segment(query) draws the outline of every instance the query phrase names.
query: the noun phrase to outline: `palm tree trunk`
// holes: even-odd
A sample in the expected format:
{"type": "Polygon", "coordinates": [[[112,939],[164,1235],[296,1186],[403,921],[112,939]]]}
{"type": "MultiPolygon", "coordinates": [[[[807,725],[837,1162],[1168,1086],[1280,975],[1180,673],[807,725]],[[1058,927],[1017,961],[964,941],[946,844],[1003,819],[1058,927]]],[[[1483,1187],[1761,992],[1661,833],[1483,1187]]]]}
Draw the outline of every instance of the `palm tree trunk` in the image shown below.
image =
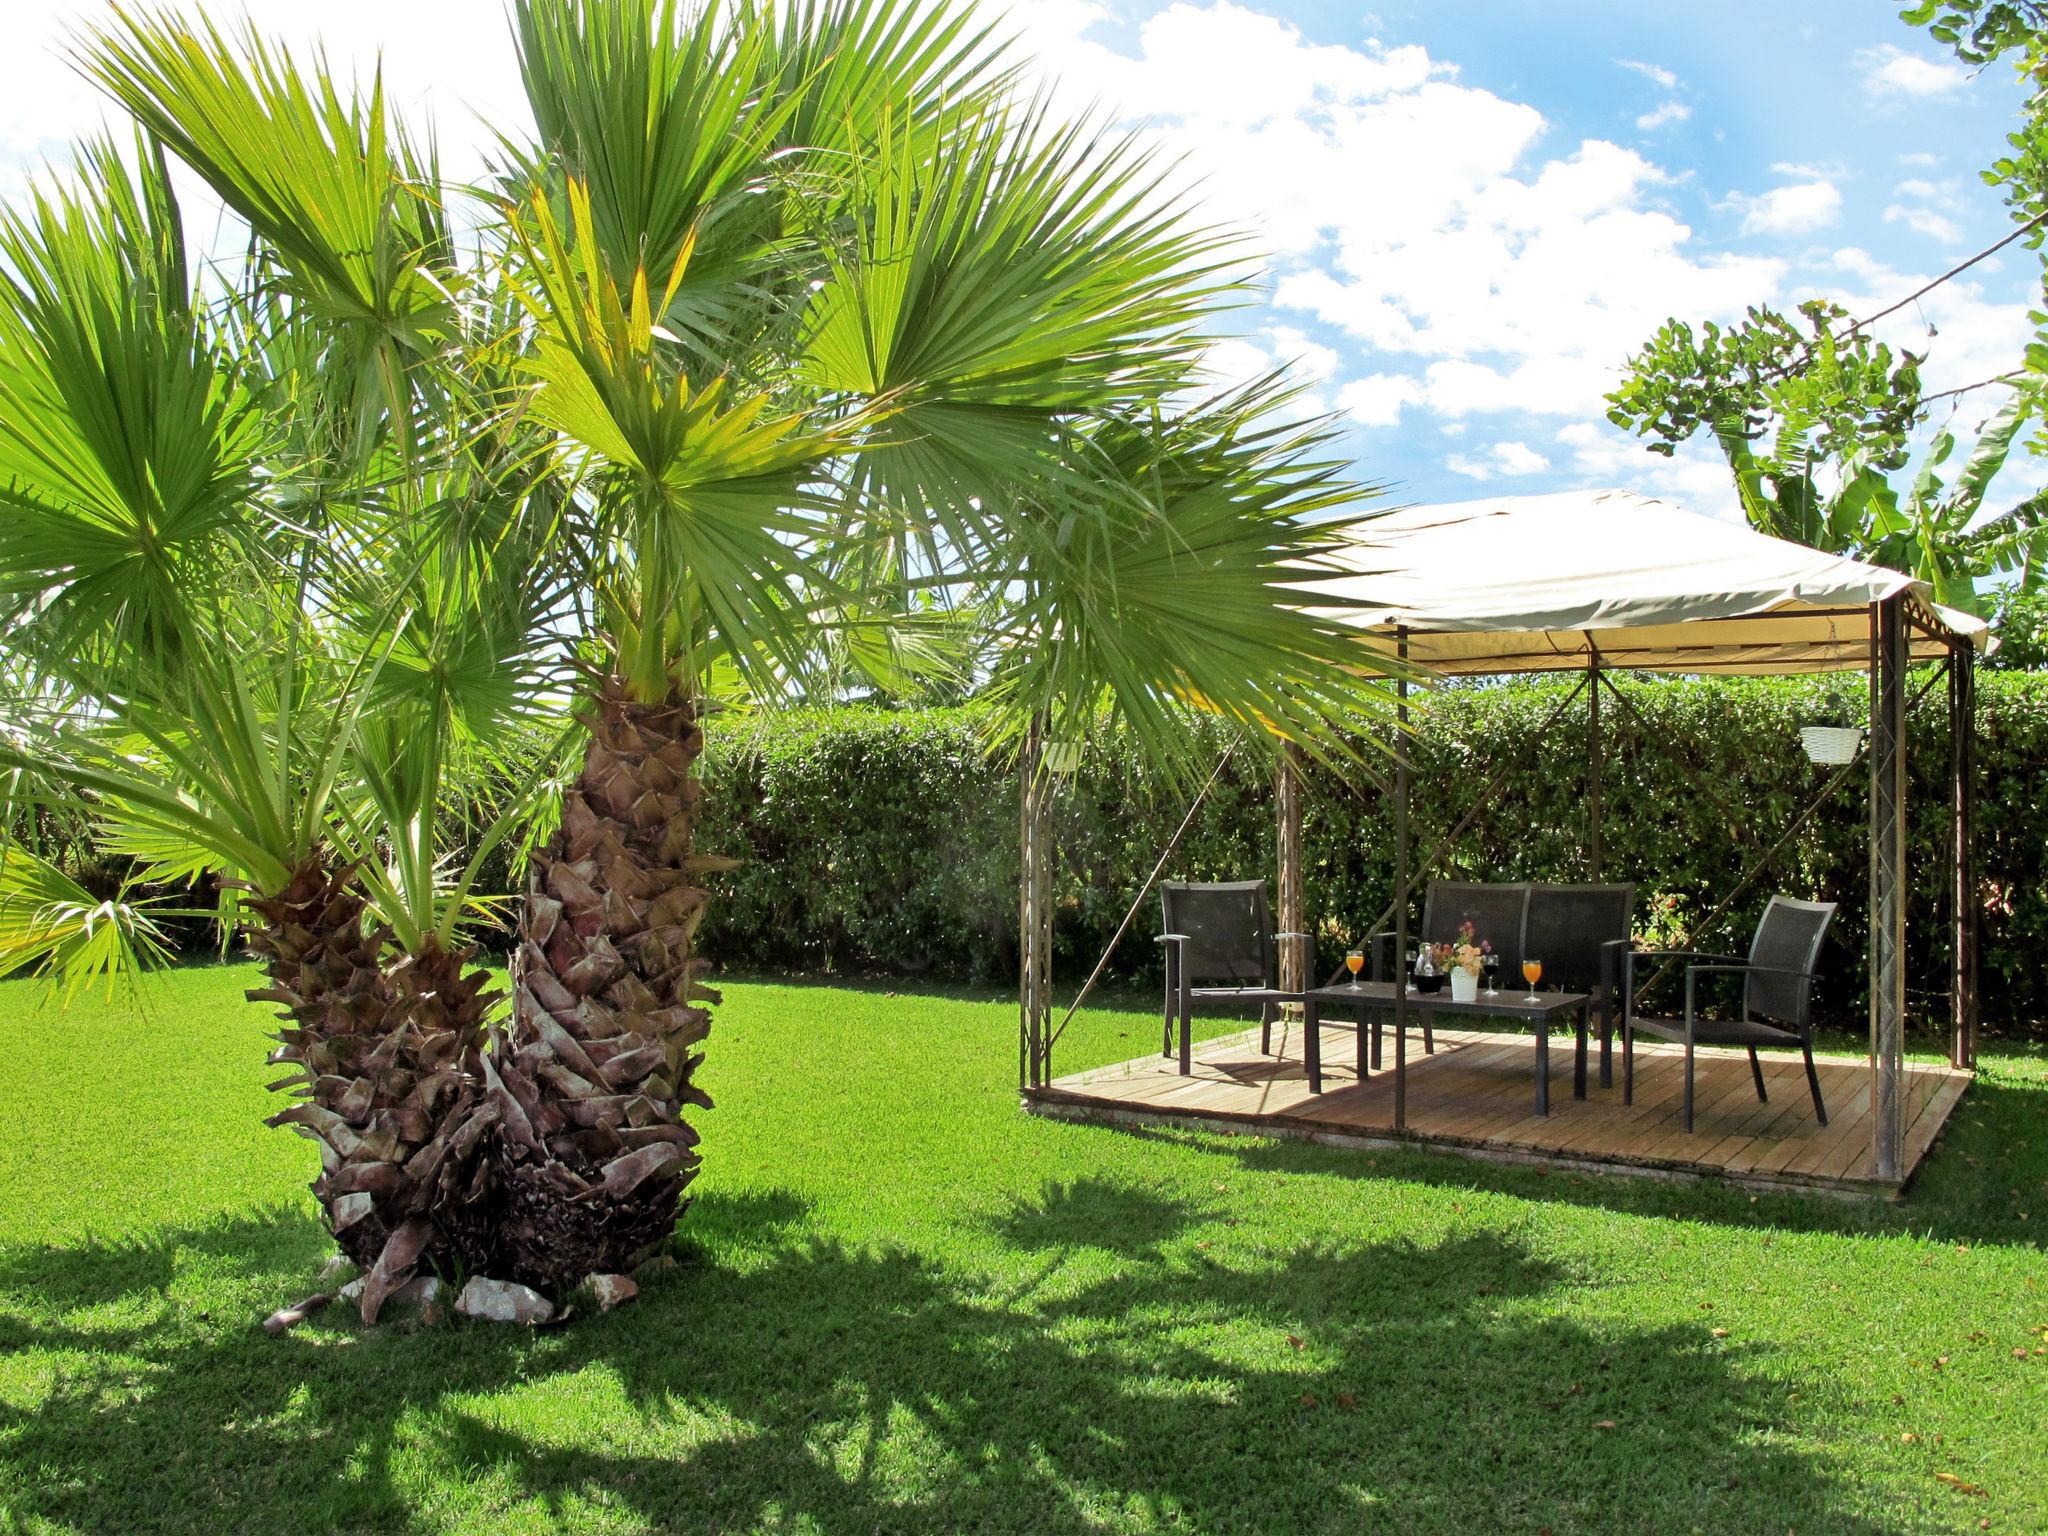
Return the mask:
{"type": "Polygon", "coordinates": [[[451,954],[433,942],[387,966],[388,930],[365,926],[365,898],[348,874],[315,855],[302,862],[282,891],[249,902],[263,923],[252,932],[249,947],[266,961],[271,985],[248,991],[249,1000],[276,1003],[283,1008],[273,1060],[299,1069],[270,1087],[296,1090],[302,1100],[268,1119],[271,1126],[291,1125],[319,1144],[322,1167],[311,1187],[341,1248],[368,1273],[361,1310],[373,1322],[383,1300],[422,1264],[446,1261],[462,1249],[487,1245],[477,1229],[487,1222],[487,1169],[478,1155],[497,1110],[483,1098],[480,1058],[487,972],[464,969],[473,953],[451,954]]]}
{"type": "Polygon", "coordinates": [[[700,786],[692,774],[703,743],[693,706],[679,695],[651,704],[634,701],[615,679],[599,693],[583,770],[566,796],[561,827],[531,861],[518,950],[513,960],[514,1008],[511,1038],[497,1043],[484,1062],[502,1116],[496,1140],[500,1251],[491,1271],[562,1292],[587,1275],[620,1271],[669,1234],[680,1211],[682,1191],[697,1171],[696,1134],[682,1120],[685,1103],[709,1109],[711,1100],[691,1082],[717,994],[699,983],[706,963],[692,957],[692,940],[708,901],[696,877],[717,862],[691,855],[700,786]]]}

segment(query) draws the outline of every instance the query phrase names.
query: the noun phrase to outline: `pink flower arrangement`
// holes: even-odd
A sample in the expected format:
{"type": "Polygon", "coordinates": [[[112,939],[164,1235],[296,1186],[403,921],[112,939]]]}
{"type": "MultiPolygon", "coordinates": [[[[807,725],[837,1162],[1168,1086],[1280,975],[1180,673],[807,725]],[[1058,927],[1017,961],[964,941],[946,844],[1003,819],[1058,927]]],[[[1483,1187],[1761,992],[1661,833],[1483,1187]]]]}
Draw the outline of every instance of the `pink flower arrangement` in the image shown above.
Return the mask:
{"type": "Polygon", "coordinates": [[[1475,977],[1482,972],[1486,955],[1491,953],[1490,941],[1478,939],[1471,921],[1463,922],[1455,941],[1430,945],[1431,957],[1438,971],[1446,975],[1453,966],[1475,977]]]}

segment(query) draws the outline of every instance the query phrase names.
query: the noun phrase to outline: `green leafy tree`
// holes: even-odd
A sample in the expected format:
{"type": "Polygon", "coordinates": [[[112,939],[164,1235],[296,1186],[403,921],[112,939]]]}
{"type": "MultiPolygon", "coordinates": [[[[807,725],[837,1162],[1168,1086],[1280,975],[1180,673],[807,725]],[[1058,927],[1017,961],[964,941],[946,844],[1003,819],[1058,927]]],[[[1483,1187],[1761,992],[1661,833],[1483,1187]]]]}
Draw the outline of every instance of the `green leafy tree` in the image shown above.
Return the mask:
{"type": "Polygon", "coordinates": [[[1621,384],[1608,396],[1610,420],[1650,439],[1649,449],[1667,456],[1702,430],[1711,435],[1730,467],[1745,516],[1754,528],[1785,539],[1902,570],[1929,582],[1941,603],[1976,612],[1987,601],[1978,584],[2002,576],[2030,587],[2040,580],[2048,549],[2048,503],[2037,497],[1987,516],[1990,490],[2040,401],[2032,389],[2015,390],[1984,425],[1952,480],[1945,477],[1959,443],[1947,426],[1936,431],[1913,465],[1913,436],[1923,417],[1918,355],[1898,353],[1848,325],[1848,313],[1826,300],[1800,305],[1799,320],[1756,306],[1737,327],[1669,321],[1633,359],[1621,384]]]}

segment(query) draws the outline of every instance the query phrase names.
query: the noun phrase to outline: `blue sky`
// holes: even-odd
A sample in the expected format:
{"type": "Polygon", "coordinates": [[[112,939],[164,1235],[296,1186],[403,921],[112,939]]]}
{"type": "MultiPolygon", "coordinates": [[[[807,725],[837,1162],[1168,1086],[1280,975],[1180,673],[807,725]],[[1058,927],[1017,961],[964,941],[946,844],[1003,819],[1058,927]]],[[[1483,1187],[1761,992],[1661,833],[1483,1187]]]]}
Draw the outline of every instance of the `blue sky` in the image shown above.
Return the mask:
{"type": "MultiPolygon", "coordinates": [[[[1976,175],[2000,150],[2020,93],[2004,67],[1973,77],[1878,4],[1385,4],[1370,13],[1330,4],[1042,0],[1027,13],[1032,39],[1073,98],[1122,102],[1197,170],[1212,204],[1259,231],[1273,251],[1272,298],[1218,360],[1225,374],[1298,357],[1321,405],[1343,412],[1360,471],[1419,501],[1623,483],[1725,513],[1733,509],[1725,472],[1709,448],[1660,461],[1603,421],[1600,400],[1623,357],[1665,316],[1730,318],[1754,301],[1788,304],[1819,292],[1869,314],[2009,229],[1999,198],[1976,175]]],[[[1927,350],[1930,389],[1972,382],[2011,367],[2031,330],[2025,312],[2039,285],[2037,258],[2015,248],[1879,328],[1894,343],[1927,350]]],[[[1955,425],[1965,437],[1997,396],[1986,390],[1957,403],[1955,425]]],[[[2016,495],[2045,478],[2033,462],[2018,464],[2003,487],[2016,495]]]]}
{"type": "MultiPolygon", "coordinates": [[[[1725,472],[1710,449],[1659,460],[1603,420],[1600,399],[1625,355],[1666,315],[1733,317],[1749,302],[1789,303],[1822,292],[1868,314],[1997,238],[2009,224],[1976,172],[1998,153],[2020,93],[2003,66],[1975,77],[1871,0],[1703,5],[1598,0],[1380,3],[1375,10],[1298,0],[1027,0],[1008,11],[1068,107],[1104,106],[1180,156],[1212,213],[1247,226],[1271,252],[1269,297],[1212,356],[1219,379],[1293,363],[1319,406],[1340,413],[1359,474],[1416,501],[1621,484],[1720,512],[1733,509],[1725,472]]],[[[516,126],[523,117],[499,0],[356,0],[344,7],[296,0],[208,4],[302,43],[319,35],[339,63],[365,66],[381,52],[393,100],[436,119],[451,172],[473,165],[484,119],[516,126]]],[[[64,29],[104,11],[102,0],[15,0],[0,69],[0,196],[17,195],[27,172],[100,117],[96,98],[58,59],[64,29]]],[[[1928,349],[1930,389],[1970,383],[2011,367],[2031,330],[2025,312],[2038,287],[2038,258],[2015,247],[1882,327],[1893,342],[1928,349]]],[[[2048,478],[2034,461],[2018,464],[1999,489],[2015,498],[2048,478]]],[[[1964,436],[1996,398],[1986,390],[1958,402],[1954,423],[1964,436]]]]}

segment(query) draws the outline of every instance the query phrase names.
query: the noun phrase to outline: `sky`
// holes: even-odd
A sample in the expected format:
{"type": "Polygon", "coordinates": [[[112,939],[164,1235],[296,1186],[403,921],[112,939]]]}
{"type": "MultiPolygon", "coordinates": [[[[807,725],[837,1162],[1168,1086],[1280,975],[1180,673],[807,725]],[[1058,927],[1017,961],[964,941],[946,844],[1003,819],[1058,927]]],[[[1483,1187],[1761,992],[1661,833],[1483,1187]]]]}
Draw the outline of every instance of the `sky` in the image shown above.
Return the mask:
{"type": "MultiPolygon", "coordinates": [[[[2005,65],[1972,73],[1873,0],[1728,0],[1712,7],[1664,0],[1414,0],[1366,9],[1321,0],[1025,0],[1005,8],[1061,110],[1098,113],[1158,142],[1208,217],[1246,229],[1266,254],[1261,302],[1238,312],[1209,361],[1219,382],[1286,366],[1308,387],[1304,408],[1336,413],[1358,476],[1412,502],[1620,485],[1733,516],[1728,472],[1709,445],[1663,460],[1605,420],[1603,400],[1628,356],[1666,317],[1734,319],[1749,305],[1830,296],[1859,316],[1884,308],[2011,228],[1999,198],[1977,175],[2001,150],[2021,95],[2005,65]]],[[[409,118],[433,120],[451,175],[480,165],[488,123],[517,130],[526,120],[499,0],[210,0],[213,17],[245,15],[299,46],[320,38],[335,64],[365,70],[381,56],[388,93],[409,118]]],[[[37,168],[105,118],[100,101],[64,62],[65,36],[106,11],[100,0],[13,0],[0,68],[0,197],[18,198],[37,168]]],[[[1877,327],[1885,340],[1923,352],[1929,392],[1972,383],[2012,369],[2033,329],[2026,314],[2040,286],[2038,257],[2015,245],[1877,327]]],[[[1942,408],[1965,441],[2000,394],[1982,389],[1942,408]]],[[[2048,465],[2022,460],[1999,485],[1998,505],[2048,482],[2048,465]]]]}

